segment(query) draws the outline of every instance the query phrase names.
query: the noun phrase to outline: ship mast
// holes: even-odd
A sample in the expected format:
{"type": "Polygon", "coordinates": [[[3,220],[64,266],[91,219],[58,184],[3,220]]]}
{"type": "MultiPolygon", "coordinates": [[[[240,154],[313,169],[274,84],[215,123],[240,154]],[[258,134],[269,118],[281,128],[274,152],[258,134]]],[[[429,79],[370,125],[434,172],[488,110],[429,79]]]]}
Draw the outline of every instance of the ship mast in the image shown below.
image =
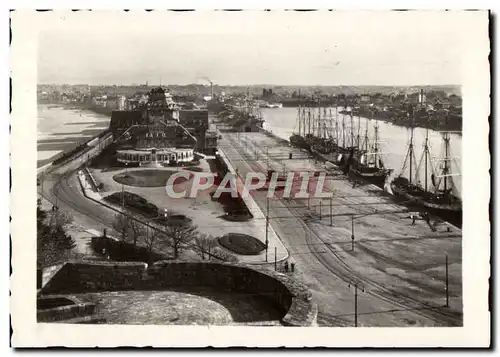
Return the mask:
{"type": "Polygon", "coordinates": [[[321,115],[321,109],[319,100],[318,99],[317,112],[317,118],[316,122],[317,128],[317,137],[320,138],[321,138],[321,133],[322,127],[321,122],[322,124],[321,115]]]}
{"type": "Polygon", "coordinates": [[[308,135],[312,134],[311,133],[311,110],[309,106],[308,111],[308,135]]]}
{"type": "MultiPolygon", "coordinates": [[[[375,132],[374,137],[375,140],[374,145],[374,157],[375,167],[379,167],[378,154],[378,141],[379,141],[378,137],[378,133],[379,127],[377,118],[376,120],[375,118],[374,134],[375,132]]],[[[411,168],[411,164],[410,162],[410,166],[411,168]]]]}
{"type": "Polygon", "coordinates": [[[428,189],[428,154],[429,150],[428,145],[428,133],[429,131],[427,127],[426,131],[425,144],[424,150],[425,168],[425,181],[424,179],[425,185],[425,191],[429,190],[428,189]]]}
{"type": "MultiPolygon", "coordinates": [[[[368,152],[368,140],[369,142],[368,135],[368,121],[370,120],[366,120],[365,134],[364,138],[365,146],[365,152],[368,152]]],[[[370,114],[372,114],[371,112],[370,110],[370,114]]]]}
{"type": "Polygon", "coordinates": [[[336,140],[336,145],[339,146],[339,135],[338,118],[338,96],[336,100],[335,115],[335,122],[336,140]]]}
{"type": "Polygon", "coordinates": [[[352,105],[351,103],[350,119],[350,123],[351,143],[351,147],[354,147],[354,139],[353,122],[353,110],[352,105]]]}
{"type": "Polygon", "coordinates": [[[337,105],[335,108],[335,143],[338,147],[339,145],[339,108],[337,105]]]}
{"type": "Polygon", "coordinates": [[[414,117],[415,113],[414,108],[412,108],[412,112],[411,116],[412,116],[410,128],[411,134],[409,148],[409,163],[410,165],[409,170],[410,168],[409,175],[409,183],[412,184],[412,175],[413,167],[412,169],[413,164],[413,160],[412,160],[414,152],[413,146],[414,130],[413,124],[414,120],[414,117]]]}
{"type": "Polygon", "coordinates": [[[330,129],[329,131],[330,133],[330,138],[333,138],[333,133],[334,129],[333,122],[333,118],[331,105],[330,103],[329,112],[330,129]]]}
{"type": "Polygon", "coordinates": [[[298,135],[301,136],[301,131],[302,127],[301,126],[301,111],[302,109],[299,103],[298,112],[298,128],[299,132],[298,135]]]}
{"type": "Polygon", "coordinates": [[[360,113],[361,115],[360,110],[362,108],[359,108],[358,115],[358,122],[357,139],[357,145],[359,150],[361,150],[360,133],[360,124],[361,126],[360,119],[360,113]]]}
{"type": "MultiPolygon", "coordinates": [[[[343,114],[342,117],[342,127],[343,145],[344,149],[346,146],[346,140],[345,133],[346,135],[345,124],[345,114],[343,114]]],[[[344,105],[344,110],[348,109],[347,108],[347,103],[345,100],[344,105]]]]}
{"type": "MultiPolygon", "coordinates": [[[[450,139],[449,132],[445,131],[443,134],[443,138],[445,146],[444,169],[443,167],[444,185],[444,191],[446,194],[448,187],[448,183],[447,178],[449,170],[448,164],[449,156],[449,145],[450,139]]],[[[446,126],[447,128],[449,112],[448,110],[446,117],[446,126]]]]}

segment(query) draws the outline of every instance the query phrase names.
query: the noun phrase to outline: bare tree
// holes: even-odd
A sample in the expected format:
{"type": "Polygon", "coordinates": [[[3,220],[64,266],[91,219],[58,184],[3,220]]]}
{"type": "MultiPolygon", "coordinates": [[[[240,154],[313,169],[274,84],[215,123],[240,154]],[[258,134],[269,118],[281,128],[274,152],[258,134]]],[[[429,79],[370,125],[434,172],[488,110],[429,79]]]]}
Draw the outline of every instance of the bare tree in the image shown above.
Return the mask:
{"type": "Polygon", "coordinates": [[[118,232],[120,236],[122,242],[126,242],[130,232],[130,218],[128,215],[122,214],[117,214],[114,220],[112,225],[114,230],[118,232]]]}
{"type": "Polygon", "coordinates": [[[197,227],[189,223],[175,223],[167,226],[165,230],[166,245],[173,249],[174,259],[177,259],[182,251],[186,250],[189,246],[189,244],[198,234],[197,227]]]}
{"type": "Polygon", "coordinates": [[[142,238],[146,236],[146,227],[141,223],[135,220],[131,219],[129,219],[129,229],[128,236],[132,238],[134,246],[134,248],[136,248],[138,239],[142,238]]]}
{"type": "Polygon", "coordinates": [[[161,231],[156,229],[151,229],[147,228],[146,230],[146,234],[144,236],[143,241],[148,253],[149,256],[151,260],[152,258],[152,254],[154,250],[162,245],[165,245],[167,238],[164,232],[161,231]]]}
{"type": "Polygon", "coordinates": [[[195,237],[194,241],[195,247],[195,251],[204,261],[207,256],[209,260],[210,258],[211,251],[212,251],[216,244],[215,239],[212,235],[204,233],[202,233],[195,237]]]}

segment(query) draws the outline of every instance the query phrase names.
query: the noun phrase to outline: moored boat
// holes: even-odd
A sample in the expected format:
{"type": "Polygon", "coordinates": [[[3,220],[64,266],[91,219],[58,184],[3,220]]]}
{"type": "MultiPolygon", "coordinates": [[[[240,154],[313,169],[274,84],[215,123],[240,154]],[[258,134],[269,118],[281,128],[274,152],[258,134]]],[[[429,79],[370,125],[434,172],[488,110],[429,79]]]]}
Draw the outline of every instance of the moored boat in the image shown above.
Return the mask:
{"type": "Polygon", "coordinates": [[[359,134],[360,123],[358,115],[358,138],[357,142],[358,146],[356,151],[350,156],[349,165],[349,172],[354,175],[374,184],[378,186],[383,187],[387,178],[392,172],[393,170],[385,167],[379,145],[379,128],[377,119],[375,122],[375,133],[373,142],[371,144],[368,135],[368,122],[367,120],[365,131],[364,142],[362,146],[359,134]]]}
{"type": "Polygon", "coordinates": [[[461,225],[462,219],[462,201],[458,194],[453,178],[460,174],[451,172],[451,162],[453,159],[450,154],[450,132],[442,132],[444,148],[444,157],[436,160],[432,158],[429,147],[428,140],[428,129],[427,129],[422,156],[415,169],[416,160],[414,151],[413,138],[414,130],[413,125],[410,127],[411,133],[408,151],[400,174],[391,183],[391,188],[394,194],[401,197],[410,203],[432,211],[435,214],[440,216],[454,224],[461,225]],[[420,182],[420,174],[422,163],[424,166],[424,184],[420,182]],[[403,175],[409,163],[409,174],[406,176],[403,175]],[[438,161],[435,166],[432,161],[438,161]]]}

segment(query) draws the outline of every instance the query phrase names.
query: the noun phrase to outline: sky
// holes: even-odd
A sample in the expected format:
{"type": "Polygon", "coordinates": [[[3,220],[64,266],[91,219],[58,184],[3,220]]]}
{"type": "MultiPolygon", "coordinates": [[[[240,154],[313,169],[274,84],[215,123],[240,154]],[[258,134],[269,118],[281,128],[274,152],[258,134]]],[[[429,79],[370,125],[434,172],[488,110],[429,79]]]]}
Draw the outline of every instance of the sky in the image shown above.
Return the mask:
{"type": "Polygon", "coordinates": [[[486,15],[479,12],[441,11],[323,11],[307,12],[285,11],[250,11],[234,12],[212,11],[179,12],[163,11],[117,11],[67,12],[59,11],[38,13],[38,82],[60,84],[129,84],[156,83],[171,84],[206,83],[205,76],[220,85],[253,85],[257,84],[298,85],[460,85],[464,68],[464,59],[477,43],[478,24],[486,15]]]}

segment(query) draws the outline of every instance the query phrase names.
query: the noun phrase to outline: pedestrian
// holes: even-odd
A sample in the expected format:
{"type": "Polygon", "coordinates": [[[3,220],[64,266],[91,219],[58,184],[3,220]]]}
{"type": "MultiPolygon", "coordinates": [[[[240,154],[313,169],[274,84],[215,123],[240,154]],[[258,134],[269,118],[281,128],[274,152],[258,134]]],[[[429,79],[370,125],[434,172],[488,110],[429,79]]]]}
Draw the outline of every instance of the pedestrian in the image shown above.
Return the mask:
{"type": "Polygon", "coordinates": [[[414,214],[411,214],[412,224],[413,225],[415,225],[416,218],[414,214]]]}
{"type": "Polygon", "coordinates": [[[287,271],[288,273],[288,261],[285,261],[284,268],[286,273],[287,271]]]}
{"type": "Polygon", "coordinates": [[[295,269],[295,262],[292,262],[291,265],[291,272],[293,273],[295,269]]]}

